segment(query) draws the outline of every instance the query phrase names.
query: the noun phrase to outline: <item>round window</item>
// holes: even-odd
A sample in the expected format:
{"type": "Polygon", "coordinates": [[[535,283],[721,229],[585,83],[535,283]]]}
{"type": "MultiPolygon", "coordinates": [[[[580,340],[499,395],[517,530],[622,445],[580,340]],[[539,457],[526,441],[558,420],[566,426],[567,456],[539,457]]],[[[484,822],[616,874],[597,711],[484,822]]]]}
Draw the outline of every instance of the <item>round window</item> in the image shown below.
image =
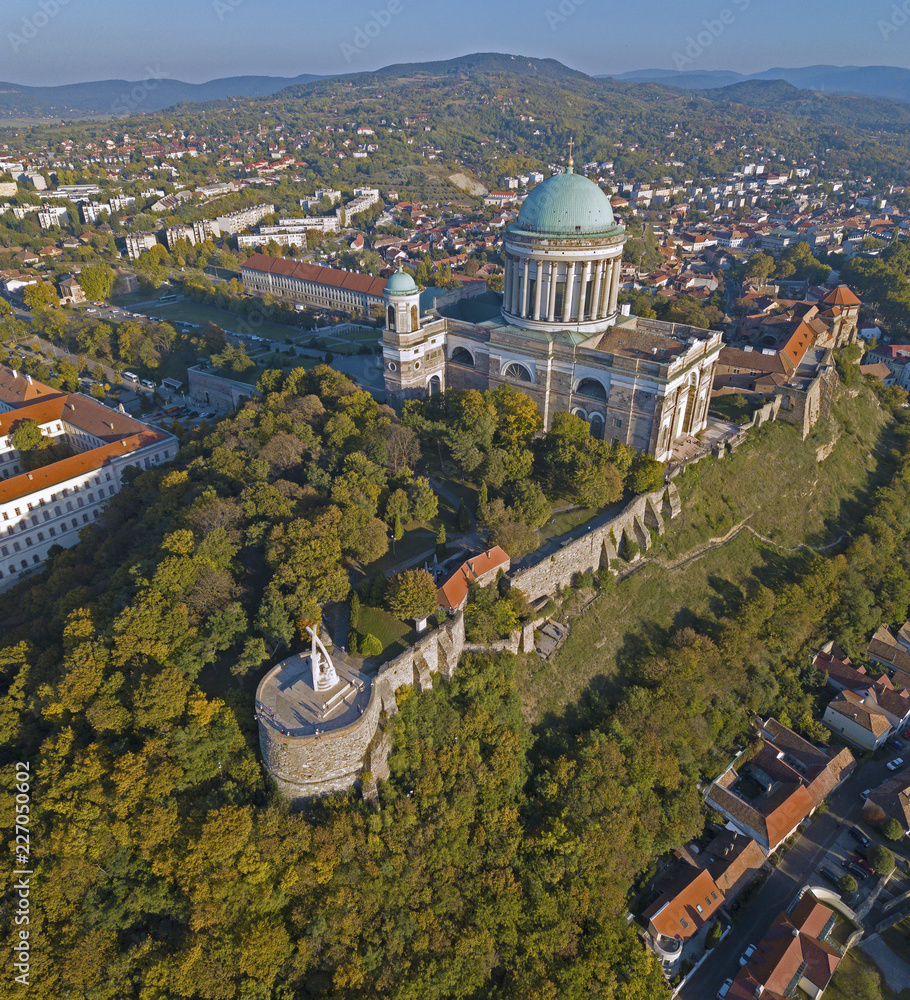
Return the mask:
{"type": "Polygon", "coordinates": [[[388,365],[388,369],[393,372],[397,370],[397,365],[393,362],[389,362],[388,365]]]}
{"type": "Polygon", "coordinates": [[[414,364],[414,369],[416,370],[420,369],[421,365],[421,361],[416,361],[414,364]]]}

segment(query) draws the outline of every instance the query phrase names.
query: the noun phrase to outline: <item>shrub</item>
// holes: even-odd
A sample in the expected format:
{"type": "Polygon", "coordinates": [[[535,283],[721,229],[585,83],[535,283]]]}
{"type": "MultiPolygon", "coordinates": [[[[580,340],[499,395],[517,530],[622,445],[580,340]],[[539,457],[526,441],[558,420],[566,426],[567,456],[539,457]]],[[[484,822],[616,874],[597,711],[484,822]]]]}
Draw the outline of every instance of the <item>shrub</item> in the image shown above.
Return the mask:
{"type": "Polygon", "coordinates": [[[849,874],[844,874],[839,881],[839,885],[841,892],[850,895],[856,892],[858,888],[858,884],[855,878],[849,874]]]}
{"type": "Polygon", "coordinates": [[[898,820],[891,816],[883,825],[881,831],[884,837],[893,841],[898,841],[904,836],[904,831],[898,820]]]}
{"type": "Polygon", "coordinates": [[[372,657],[380,655],[383,651],[383,646],[380,640],[375,636],[371,634],[367,634],[363,639],[360,650],[361,654],[366,657],[372,657]]]}
{"type": "Polygon", "coordinates": [[[706,949],[713,949],[720,942],[723,932],[723,926],[721,920],[716,920],[706,935],[705,944],[706,949]]]}
{"type": "Polygon", "coordinates": [[[869,850],[867,858],[869,863],[877,873],[884,876],[889,874],[894,870],[895,864],[894,854],[887,848],[880,845],[876,845],[869,850]]]}

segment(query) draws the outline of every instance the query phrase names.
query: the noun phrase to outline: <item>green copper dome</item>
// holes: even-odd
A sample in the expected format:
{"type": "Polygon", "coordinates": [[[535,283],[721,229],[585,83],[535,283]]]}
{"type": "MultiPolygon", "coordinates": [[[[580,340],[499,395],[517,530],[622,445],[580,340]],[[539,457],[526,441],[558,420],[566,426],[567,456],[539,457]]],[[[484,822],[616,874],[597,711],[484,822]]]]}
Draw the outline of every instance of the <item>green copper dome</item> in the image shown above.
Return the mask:
{"type": "Polygon", "coordinates": [[[593,235],[604,234],[615,228],[615,222],[609,198],[596,183],[570,169],[566,173],[554,175],[533,189],[526,199],[512,228],[518,232],[522,231],[544,235],[564,236],[593,235]]]}
{"type": "Polygon", "coordinates": [[[407,296],[419,293],[419,289],[410,274],[402,270],[397,270],[389,279],[385,287],[385,295],[407,296]]]}

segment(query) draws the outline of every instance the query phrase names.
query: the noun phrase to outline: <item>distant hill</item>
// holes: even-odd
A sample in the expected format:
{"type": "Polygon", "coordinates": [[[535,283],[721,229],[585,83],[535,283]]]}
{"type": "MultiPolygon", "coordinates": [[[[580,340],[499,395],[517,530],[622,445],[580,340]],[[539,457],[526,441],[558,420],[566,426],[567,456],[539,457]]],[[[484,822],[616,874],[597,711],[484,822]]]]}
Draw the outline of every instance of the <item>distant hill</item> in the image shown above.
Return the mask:
{"type": "Polygon", "coordinates": [[[910,131],[910,103],[883,98],[858,95],[830,94],[798,87],[779,79],[762,80],[750,79],[724,87],[697,91],[700,95],[716,102],[741,104],[777,115],[786,115],[810,118],[818,124],[836,127],[848,127],[905,133],[910,131]]]}
{"type": "Polygon", "coordinates": [[[11,117],[21,116],[66,118],[128,113],[134,111],[158,111],[179,103],[221,100],[230,97],[258,97],[271,95],[291,85],[309,83],[323,78],[313,75],[303,74],[294,78],[255,76],[238,76],[194,84],[172,79],[147,78],[143,81],[111,80],[86,82],[53,87],[32,87],[0,82],[0,116],[11,117]]]}
{"type": "Polygon", "coordinates": [[[556,82],[590,79],[587,74],[570,68],[554,59],[542,59],[499,53],[478,53],[443,61],[409,64],[394,64],[377,71],[372,75],[398,78],[415,74],[433,77],[460,76],[475,76],[479,74],[505,74],[525,76],[556,82]]]}
{"type": "Polygon", "coordinates": [[[631,82],[654,82],[687,89],[704,89],[722,87],[748,80],[782,80],[799,88],[829,93],[870,96],[910,102],[910,69],[888,66],[849,66],[815,65],[801,68],[774,68],[754,74],[746,75],[731,71],[678,71],[656,69],[638,70],[620,74],[602,74],[598,78],[609,76],[617,80],[631,82]]]}

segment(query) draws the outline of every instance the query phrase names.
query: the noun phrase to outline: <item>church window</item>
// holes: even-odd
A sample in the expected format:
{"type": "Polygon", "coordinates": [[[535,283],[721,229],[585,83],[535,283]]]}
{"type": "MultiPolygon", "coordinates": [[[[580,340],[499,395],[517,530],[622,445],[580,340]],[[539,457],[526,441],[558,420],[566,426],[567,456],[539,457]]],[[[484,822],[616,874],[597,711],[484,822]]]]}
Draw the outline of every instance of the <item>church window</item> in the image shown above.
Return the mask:
{"type": "Polygon", "coordinates": [[[465,347],[456,347],[452,353],[451,360],[454,363],[469,367],[474,367],[475,363],[471,354],[465,347]]]}
{"type": "Polygon", "coordinates": [[[504,372],[504,377],[526,382],[533,382],[533,378],[529,369],[524,365],[517,363],[512,363],[507,366],[504,372]]]}
{"type": "Polygon", "coordinates": [[[606,401],[607,397],[607,392],[604,386],[599,380],[590,378],[583,378],[579,383],[576,392],[578,395],[597,400],[606,401]]]}
{"type": "Polygon", "coordinates": [[[622,426],[622,421],[618,418],[614,418],[613,421],[613,426],[617,428],[621,428],[622,426]]]}
{"type": "Polygon", "coordinates": [[[389,361],[388,366],[389,371],[394,372],[397,370],[397,366],[394,362],[390,362],[389,361]]]}

